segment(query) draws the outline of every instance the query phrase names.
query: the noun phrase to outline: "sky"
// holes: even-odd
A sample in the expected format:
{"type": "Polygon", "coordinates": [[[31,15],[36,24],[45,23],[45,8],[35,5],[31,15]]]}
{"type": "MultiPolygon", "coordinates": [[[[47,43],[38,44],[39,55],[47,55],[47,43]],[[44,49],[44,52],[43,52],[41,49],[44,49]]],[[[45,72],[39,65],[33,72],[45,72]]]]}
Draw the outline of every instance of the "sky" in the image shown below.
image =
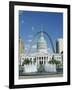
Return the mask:
{"type": "MultiPolygon", "coordinates": [[[[19,13],[19,37],[23,40],[25,49],[25,52],[28,52],[30,48],[30,44],[31,44],[33,38],[35,38],[32,46],[32,52],[36,50],[37,46],[37,41],[39,38],[39,36],[35,37],[34,37],[36,33],[40,31],[44,31],[48,33],[50,36],[53,42],[54,48],[56,48],[56,40],[59,38],[63,38],[63,13],[51,12],[41,12],[37,11],[39,12],[35,11],[26,11],[20,10],[19,13]]],[[[47,36],[44,35],[45,39],[46,39],[47,43],[48,50],[52,52],[51,44],[47,36]]]]}

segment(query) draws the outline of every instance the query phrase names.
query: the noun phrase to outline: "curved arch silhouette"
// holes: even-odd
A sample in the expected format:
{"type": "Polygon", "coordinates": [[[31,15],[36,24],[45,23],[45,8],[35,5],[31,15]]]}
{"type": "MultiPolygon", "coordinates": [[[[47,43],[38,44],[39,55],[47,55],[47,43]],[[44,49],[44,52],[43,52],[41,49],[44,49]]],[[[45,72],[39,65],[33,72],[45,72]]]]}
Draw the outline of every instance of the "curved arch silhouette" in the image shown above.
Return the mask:
{"type": "Polygon", "coordinates": [[[50,36],[47,32],[43,31],[39,31],[41,32],[37,32],[33,37],[32,41],[30,45],[29,54],[31,52],[32,46],[36,37],[42,32],[46,35],[49,40],[50,41],[53,53],[55,53],[55,51],[54,47],[53,42],[50,36]]]}

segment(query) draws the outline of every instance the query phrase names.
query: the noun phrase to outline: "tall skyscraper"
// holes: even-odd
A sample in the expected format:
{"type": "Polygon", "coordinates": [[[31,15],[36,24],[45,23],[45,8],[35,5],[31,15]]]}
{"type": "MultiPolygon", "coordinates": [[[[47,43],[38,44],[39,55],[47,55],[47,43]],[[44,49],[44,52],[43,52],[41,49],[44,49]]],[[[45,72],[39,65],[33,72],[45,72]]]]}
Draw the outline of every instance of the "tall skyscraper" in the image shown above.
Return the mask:
{"type": "Polygon", "coordinates": [[[23,39],[19,39],[19,55],[24,54],[24,44],[22,40],[23,39]]]}
{"type": "Polygon", "coordinates": [[[63,52],[63,40],[64,39],[61,38],[57,39],[56,44],[56,53],[60,53],[63,52]]]}

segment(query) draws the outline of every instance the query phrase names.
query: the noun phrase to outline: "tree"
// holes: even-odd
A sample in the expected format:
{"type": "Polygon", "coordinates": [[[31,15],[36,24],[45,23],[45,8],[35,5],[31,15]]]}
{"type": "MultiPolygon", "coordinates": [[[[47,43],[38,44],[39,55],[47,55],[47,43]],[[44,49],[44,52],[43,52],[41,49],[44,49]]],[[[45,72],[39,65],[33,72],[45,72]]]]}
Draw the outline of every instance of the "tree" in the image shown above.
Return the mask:
{"type": "Polygon", "coordinates": [[[37,69],[38,69],[38,72],[44,72],[45,70],[43,65],[41,64],[40,64],[37,69]]]}
{"type": "Polygon", "coordinates": [[[56,64],[56,66],[60,66],[58,65],[61,64],[61,62],[53,58],[55,57],[53,55],[52,60],[49,61],[50,64],[56,64]]]}
{"type": "Polygon", "coordinates": [[[35,57],[33,63],[35,64],[36,63],[36,59],[35,57]]]}
{"type": "Polygon", "coordinates": [[[29,63],[33,64],[32,63],[32,60],[30,58],[29,63]]]}
{"type": "Polygon", "coordinates": [[[25,58],[22,64],[23,67],[24,65],[25,64],[29,64],[31,61],[27,58],[26,60],[25,58]]]}

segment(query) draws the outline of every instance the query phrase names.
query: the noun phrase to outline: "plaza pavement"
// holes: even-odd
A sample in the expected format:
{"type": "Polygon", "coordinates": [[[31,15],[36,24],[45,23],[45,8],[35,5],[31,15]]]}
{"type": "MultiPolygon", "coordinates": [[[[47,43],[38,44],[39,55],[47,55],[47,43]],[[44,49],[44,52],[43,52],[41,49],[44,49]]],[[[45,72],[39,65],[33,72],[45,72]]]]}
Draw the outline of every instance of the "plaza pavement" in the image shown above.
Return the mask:
{"type": "Polygon", "coordinates": [[[19,79],[28,79],[41,78],[47,78],[58,77],[62,77],[64,75],[62,74],[47,74],[45,75],[26,75],[28,76],[25,75],[19,76],[19,79]]]}

